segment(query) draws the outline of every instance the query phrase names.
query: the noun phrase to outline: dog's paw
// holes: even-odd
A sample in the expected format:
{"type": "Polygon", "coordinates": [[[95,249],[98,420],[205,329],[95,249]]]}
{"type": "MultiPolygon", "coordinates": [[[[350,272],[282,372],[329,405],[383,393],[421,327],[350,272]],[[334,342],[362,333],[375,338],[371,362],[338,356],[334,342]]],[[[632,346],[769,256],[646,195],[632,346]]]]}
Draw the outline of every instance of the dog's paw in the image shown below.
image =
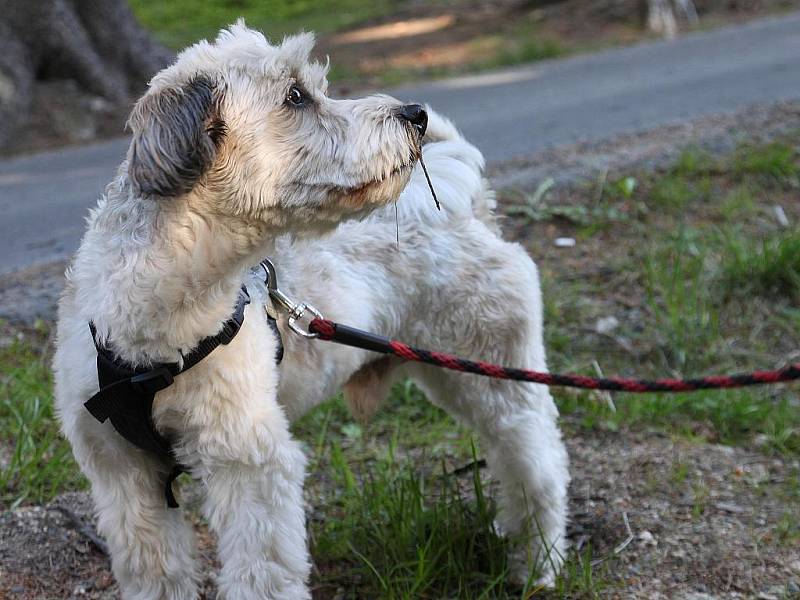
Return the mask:
{"type": "Polygon", "coordinates": [[[560,557],[554,560],[549,558],[539,559],[532,556],[530,548],[518,547],[511,550],[508,557],[509,563],[509,580],[514,584],[527,589],[553,589],[555,586],[557,574],[562,562],[560,557]]]}

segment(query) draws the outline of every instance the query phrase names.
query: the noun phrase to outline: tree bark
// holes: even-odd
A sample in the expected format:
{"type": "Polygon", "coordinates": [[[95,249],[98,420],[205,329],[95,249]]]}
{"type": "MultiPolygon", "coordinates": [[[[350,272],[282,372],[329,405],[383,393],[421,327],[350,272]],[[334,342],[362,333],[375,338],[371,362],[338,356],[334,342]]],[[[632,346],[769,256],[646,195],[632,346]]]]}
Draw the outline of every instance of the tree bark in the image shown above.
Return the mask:
{"type": "Polygon", "coordinates": [[[56,80],[74,80],[81,90],[112,103],[121,103],[143,90],[148,79],[171,60],[172,54],[154,41],[136,21],[125,0],[0,0],[0,145],[5,144],[16,129],[24,125],[37,84],[56,80]]]}
{"type": "Polygon", "coordinates": [[[677,34],[678,28],[678,17],[682,18],[690,24],[694,25],[698,21],[698,17],[696,9],[692,0],[646,0],[647,8],[647,25],[650,30],[663,36],[669,38],[673,38],[677,34]]]}

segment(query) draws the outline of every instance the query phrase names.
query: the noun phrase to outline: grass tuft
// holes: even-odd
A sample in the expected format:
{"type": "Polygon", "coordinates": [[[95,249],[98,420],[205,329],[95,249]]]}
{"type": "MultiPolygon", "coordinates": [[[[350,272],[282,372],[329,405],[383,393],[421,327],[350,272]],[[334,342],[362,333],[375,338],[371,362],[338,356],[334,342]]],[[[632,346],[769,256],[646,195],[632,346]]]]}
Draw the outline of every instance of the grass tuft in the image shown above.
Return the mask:
{"type": "Polygon", "coordinates": [[[495,597],[508,591],[507,574],[507,543],[494,529],[494,505],[486,498],[477,466],[470,477],[473,501],[464,500],[460,494],[461,481],[442,468],[439,476],[426,475],[412,463],[395,461],[391,453],[362,471],[352,471],[338,446],[332,446],[332,463],[334,476],[341,491],[336,518],[327,520],[315,537],[316,553],[338,562],[339,566],[328,582],[341,586],[359,580],[372,597],[393,598],[446,597],[472,598],[495,597]],[[341,563],[349,565],[342,570],[341,563]]]}
{"type": "Polygon", "coordinates": [[[800,174],[800,166],[798,162],[798,152],[791,145],[780,142],[765,145],[743,144],[737,151],[734,157],[732,168],[733,173],[740,178],[750,175],[766,177],[781,181],[792,179],[796,180],[800,174]]]}
{"type": "Polygon", "coordinates": [[[69,445],[61,436],[54,416],[52,400],[52,378],[44,354],[25,341],[15,340],[0,351],[0,452],[8,451],[8,456],[0,456],[0,505],[15,506],[21,503],[46,502],[59,493],[69,489],[77,489],[85,485],[73,459],[69,445]]]}
{"type": "Polygon", "coordinates": [[[656,243],[644,260],[645,287],[649,307],[653,317],[652,327],[661,335],[660,348],[664,365],[679,372],[691,372],[704,368],[708,362],[708,357],[719,337],[718,315],[707,287],[706,256],[707,249],[700,240],[699,231],[687,228],[681,228],[664,242],[656,243]]]}
{"type": "Polygon", "coordinates": [[[727,242],[720,269],[720,278],[723,289],[730,294],[743,295],[758,295],[766,297],[776,295],[795,300],[800,299],[800,232],[790,231],[758,240],[750,240],[745,237],[733,234],[727,236],[727,242]]]}
{"type": "Polygon", "coordinates": [[[622,425],[638,427],[659,427],[690,438],[732,445],[748,443],[760,435],[764,450],[780,454],[800,454],[800,416],[797,401],[790,397],[774,398],[762,392],[744,389],[743,390],[705,391],[679,395],[663,394],[628,396],[616,403],[616,411],[611,411],[606,404],[587,400],[586,395],[557,394],[561,411],[566,415],[580,415],[582,428],[616,430],[622,425]]]}
{"type": "Polygon", "coordinates": [[[687,178],[694,178],[705,175],[709,175],[718,172],[720,167],[717,160],[710,154],[703,150],[695,148],[690,148],[683,151],[679,156],[671,172],[675,175],[687,178]]]}

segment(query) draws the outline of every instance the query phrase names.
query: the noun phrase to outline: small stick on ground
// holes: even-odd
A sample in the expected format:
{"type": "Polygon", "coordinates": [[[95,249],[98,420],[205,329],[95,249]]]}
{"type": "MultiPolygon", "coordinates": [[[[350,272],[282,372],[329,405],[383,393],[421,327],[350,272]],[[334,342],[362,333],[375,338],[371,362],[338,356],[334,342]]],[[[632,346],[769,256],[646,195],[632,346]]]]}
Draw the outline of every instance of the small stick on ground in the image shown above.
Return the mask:
{"type": "Polygon", "coordinates": [[[482,469],[487,467],[487,463],[485,459],[480,459],[476,461],[473,461],[463,466],[457,468],[453,470],[451,474],[457,476],[467,473],[472,472],[475,468],[482,469]]]}
{"type": "Polygon", "coordinates": [[[105,541],[94,531],[93,527],[86,525],[80,518],[67,508],[57,506],[52,508],[61,513],[66,519],[69,526],[89,540],[98,549],[107,556],[110,556],[109,550],[105,541]]]}
{"type": "MultiPolygon", "coordinates": [[[[625,550],[634,539],[634,535],[630,525],[627,514],[624,510],[622,514],[627,534],[626,539],[615,547],[612,552],[612,555],[618,555],[625,550]]],[[[598,566],[607,560],[610,557],[604,557],[593,561],[590,563],[592,567],[598,566]]]]}
{"type": "MultiPolygon", "coordinates": [[[[598,396],[604,400],[612,413],[616,413],[616,407],[612,397],[611,393],[607,391],[598,391],[598,396]]],[[[597,360],[593,360],[592,364],[594,369],[596,373],[599,377],[604,377],[603,372],[597,360]]]]}

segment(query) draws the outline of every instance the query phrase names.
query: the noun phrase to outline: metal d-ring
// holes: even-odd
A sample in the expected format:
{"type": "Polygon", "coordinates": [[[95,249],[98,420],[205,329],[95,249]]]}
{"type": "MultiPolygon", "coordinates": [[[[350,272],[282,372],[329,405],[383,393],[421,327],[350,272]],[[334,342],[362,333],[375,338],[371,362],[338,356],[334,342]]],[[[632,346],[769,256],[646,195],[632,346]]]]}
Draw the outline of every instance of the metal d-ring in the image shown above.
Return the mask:
{"type": "Polygon", "coordinates": [[[267,290],[271,300],[288,314],[288,324],[291,330],[305,338],[317,338],[318,334],[307,331],[298,326],[297,322],[303,317],[306,312],[309,312],[317,318],[323,318],[322,314],[312,305],[305,303],[298,303],[291,299],[278,288],[276,269],[274,265],[270,259],[266,258],[259,263],[265,273],[267,290]]]}

